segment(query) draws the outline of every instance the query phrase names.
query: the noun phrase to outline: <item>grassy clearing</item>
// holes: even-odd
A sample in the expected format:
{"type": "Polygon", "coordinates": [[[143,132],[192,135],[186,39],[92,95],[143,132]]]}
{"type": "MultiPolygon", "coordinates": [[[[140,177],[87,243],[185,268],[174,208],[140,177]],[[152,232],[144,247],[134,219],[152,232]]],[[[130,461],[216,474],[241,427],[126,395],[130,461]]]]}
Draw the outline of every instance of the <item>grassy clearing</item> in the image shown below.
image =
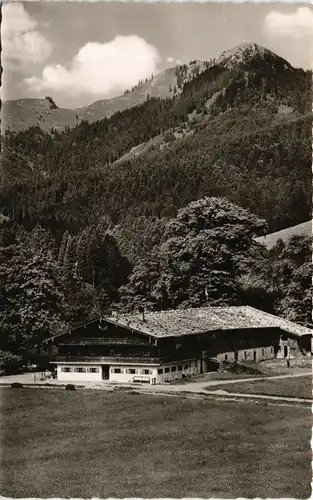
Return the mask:
{"type": "Polygon", "coordinates": [[[223,384],[214,388],[209,386],[205,389],[210,390],[221,389],[231,393],[259,394],[290,397],[312,399],[312,376],[302,376],[304,377],[299,377],[283,379],[275,379],[259,380],[248,382],[241,381],[241,382],[230,384],[223,384]]]}
{"type": "Polygon", "coordinates": [[[229,498],[244,497],[309,498],[311,473],[311,413],[310,409],[273,406],[261,406],[249,403],[217,402],[121,393],[107,393],[100,391],[76,391],[2,388],[0,392],[2,401],[2,476],[1,495],[8,497],[36,498],[67,497],[85,498],[98,497],[212,497],[229,498]]]}
{"type": "Polygon", "coordinates": [[[277,375],[290,375],[295,373],[299,373],[310,370],[312,366],[312,362],[311,359],[291,360],[291,366],[288,368],[285,360],[280,360],[274,359],[255,363],[250,362],[236,365],[232,363],[228,365],[233,368],[225,371],[216,371],[181,379],[171,382],[171,385],[176,385],[192,383],[197,381],[204,382],[209,381],[233,379],[258,378],[271,377],[277,375]]]}
{"type": "Polygon", "coordinates": [[[184,384],[188,385],[189,383],[200,382],[205,382],[210,381],[221,380],[238,379],[238,381],[243,379],[250,378],[264,377],[264,374],[255,375],[247,374],[228,373],[218,372],[211,372],[203,374],[197,376],[193,376],[189,378],[178,379],[171,382],[170,381],[170,385],[180,385],[184,384]]]}

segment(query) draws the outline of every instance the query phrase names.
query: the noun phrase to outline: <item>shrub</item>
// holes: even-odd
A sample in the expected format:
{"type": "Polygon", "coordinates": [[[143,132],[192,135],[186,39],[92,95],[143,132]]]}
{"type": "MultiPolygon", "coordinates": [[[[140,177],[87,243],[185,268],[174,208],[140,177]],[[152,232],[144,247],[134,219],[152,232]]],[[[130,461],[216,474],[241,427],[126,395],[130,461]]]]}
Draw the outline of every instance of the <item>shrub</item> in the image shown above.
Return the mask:
{"type": "Polygon", "coordinates": [[[65,390],[75,391],[76,389],[75,385],[71,384],[67,384],[65,388],[65,390]]]}
{"type": "Polygon", "coordinates": [[[23,384],[21,383],[15,382],[11,384],[11,388],[23,388],[23,384]]]}

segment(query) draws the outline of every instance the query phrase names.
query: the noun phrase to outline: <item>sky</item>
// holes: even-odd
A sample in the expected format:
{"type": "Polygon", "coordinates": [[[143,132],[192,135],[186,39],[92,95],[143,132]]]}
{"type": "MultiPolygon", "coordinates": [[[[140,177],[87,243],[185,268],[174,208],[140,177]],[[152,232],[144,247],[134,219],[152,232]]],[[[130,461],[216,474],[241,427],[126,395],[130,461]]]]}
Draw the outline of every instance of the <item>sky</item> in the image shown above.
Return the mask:
{"type": "Polygon", "coordinates": [[[3,5],[1,33],[3,70],[1,96],[3,100],[25,97],[41,98],[50,95],[60,107],[73,108],[87,105],[97,100],[115,97],[133,86],[141,79],[148,78],[176,64],[187,63],[191,60],[208,60],[223,51],[244,42],[260,44],[288,60],[293,66],[311,70],[313,63],[313,6],[303,4],[245,3],[238,4],[224,3],[156,3],[44,1],[32,1],[26,2],[12,1],[3,5]]]}

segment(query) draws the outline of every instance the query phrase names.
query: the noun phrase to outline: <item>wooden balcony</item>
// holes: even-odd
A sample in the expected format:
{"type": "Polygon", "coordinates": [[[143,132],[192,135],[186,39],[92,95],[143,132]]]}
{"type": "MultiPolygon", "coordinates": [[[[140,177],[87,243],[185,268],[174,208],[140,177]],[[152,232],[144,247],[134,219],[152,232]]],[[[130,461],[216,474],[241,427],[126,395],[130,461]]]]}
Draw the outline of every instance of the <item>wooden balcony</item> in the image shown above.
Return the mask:
{"type": "Polygon", "coordinates": [[[144,339],[142,340],[138,339],[120,338],[84,338],[82,339],[68,339],[63,341],[59,344],[64,346],[69,345],[127,345],[140,345],[144,346],[151,347],[151,343],[144,339]]]}
{"type": "Polygon", "coordinates": [[[83,363],[98,364],[158,364],[166,362],[165,358],[145,357],[134,357],[112,356],[64,356],[59,355],[53,356],[50,359],[52,363],[55,362],[83,363]]]}

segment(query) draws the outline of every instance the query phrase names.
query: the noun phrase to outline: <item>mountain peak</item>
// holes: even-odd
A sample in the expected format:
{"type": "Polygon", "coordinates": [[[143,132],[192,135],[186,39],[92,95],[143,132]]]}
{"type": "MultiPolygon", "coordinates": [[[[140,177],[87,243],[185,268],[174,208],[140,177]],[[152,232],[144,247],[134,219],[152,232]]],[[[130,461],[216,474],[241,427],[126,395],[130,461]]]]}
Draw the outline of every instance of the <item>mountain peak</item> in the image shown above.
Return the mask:
{"type": "Polygon", "coordinates": [[[284,69],[291,68],[291,65],[285,60],[268,49],[267,49],[262,46],[255,43],[243,43],[231,49],[226,50],[219,54],[216,60],[216,64],[225,66],[229,69],[243,65],[249,63],[253,59],[263,60],[268,62],[269,60],[274,63],[280,62],[283,63],[284,69]]]}

